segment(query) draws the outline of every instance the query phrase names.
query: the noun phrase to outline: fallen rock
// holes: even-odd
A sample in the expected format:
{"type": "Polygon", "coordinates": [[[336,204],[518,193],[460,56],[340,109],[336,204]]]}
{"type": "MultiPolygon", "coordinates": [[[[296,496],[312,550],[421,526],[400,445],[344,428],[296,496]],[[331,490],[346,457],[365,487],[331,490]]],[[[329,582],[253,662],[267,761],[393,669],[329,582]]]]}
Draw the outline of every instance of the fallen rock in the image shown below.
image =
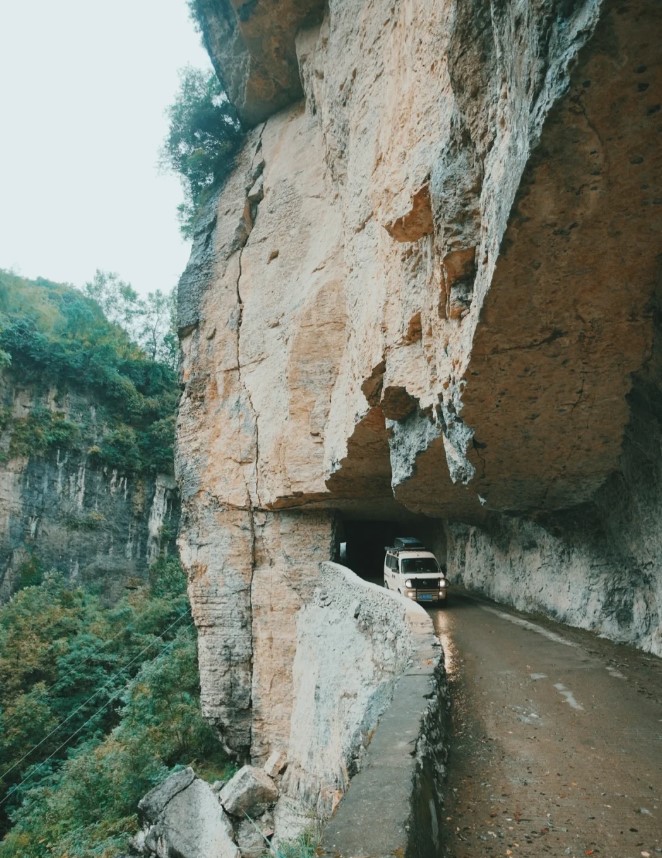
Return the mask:
{"type": "Polygon", "coordinates": [[[206,782],[196,777],[192,769],[188,768],[173,775],[145,796],[139,804],[139,810],[146,825],[143,843],[143,854],[155,855],[159,858],[240,858],[240,851],[233,841],[231,824],[212,789],[206,782]]]}
{"type": "Polygon", "coordinates": [[[146,834],[146,830],[140,830],[137,834],[132,837],[129,842],[129,847],[131,855],[144,855],[148,854],[145,844],[146,834]]]}
{"type": "Polygon", "coordinates": [[[245,819],[238,823],[235,829],[236,839],[242,858],[260,858],[269,848],[270,839],[274,832],[274,825],[272,813],[268,812],[257,820],[245,819]]]}
{"type": "Polygon", "coordinates": [[[144,796],[139,803],[138,808],[139,812],[144,819],[151,823],[156,822],[160,815],[175,796],[187,788],[197,778],[192,768],[188,767],[172,775],[144,796]]]}
{"type": "Polygon", "coordinates": [[[230,814],[241,817],[248,815],[254,818],[265,812],[278,799],[278,789],[272,779],[263,769],[252,766],[246,765],[236,773],[221,791],[219,797],[224,810],[230,814]]]}
{"type": "Polygon", "coordinates": [[[284,750],[274,750],[271,754],[264,765],[264,770],[269,777],[274,778],[283,772],[287,766],[287,756],[284,750]]]}

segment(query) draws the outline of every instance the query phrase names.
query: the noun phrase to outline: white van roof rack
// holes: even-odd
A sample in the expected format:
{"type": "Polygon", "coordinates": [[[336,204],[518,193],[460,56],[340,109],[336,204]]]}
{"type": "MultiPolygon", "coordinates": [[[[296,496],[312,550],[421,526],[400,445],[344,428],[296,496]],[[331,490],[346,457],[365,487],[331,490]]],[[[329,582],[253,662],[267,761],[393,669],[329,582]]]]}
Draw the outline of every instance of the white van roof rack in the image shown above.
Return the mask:
{"type": "Polygon", "coordinates": [[[396,537],[394,541],[394,548],[397,550],[426,550],[424,545],[418,538],[412,537],[396,537]]]}

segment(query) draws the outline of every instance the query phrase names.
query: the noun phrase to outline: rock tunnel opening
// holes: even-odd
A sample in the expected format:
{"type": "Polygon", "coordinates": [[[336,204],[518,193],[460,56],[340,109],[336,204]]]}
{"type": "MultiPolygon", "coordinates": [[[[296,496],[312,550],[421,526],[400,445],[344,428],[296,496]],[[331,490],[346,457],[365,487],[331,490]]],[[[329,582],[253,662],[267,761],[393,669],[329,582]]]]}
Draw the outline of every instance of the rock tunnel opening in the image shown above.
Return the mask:
{"type": "Polygon", "coordinates": [[[446,546],[444,525],[441,520],[413,516],[399,520],[376,520],[342,519],[339,524],[337,542],[337,555],[339,562],[351,569],[360,578],[380,585],[383,581],[383,568],[386,546],[392,545],[396,537],[408,536],[417,538],[436,556],[440,563],[445,564],[446,546]]]}

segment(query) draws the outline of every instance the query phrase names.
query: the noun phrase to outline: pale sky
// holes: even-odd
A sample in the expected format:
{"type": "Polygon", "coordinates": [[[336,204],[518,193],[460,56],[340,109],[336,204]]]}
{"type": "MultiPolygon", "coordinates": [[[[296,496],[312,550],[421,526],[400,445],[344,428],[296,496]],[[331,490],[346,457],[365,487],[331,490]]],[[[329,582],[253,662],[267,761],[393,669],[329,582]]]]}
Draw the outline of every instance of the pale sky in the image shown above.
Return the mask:
{"type": "Polygon", "coordinates": [[[159,289],[171,290],[187,262],[189,248],[180,235],[175,209],[183,199],[178,177],[158,171],[158,154],[167,130],[165,111],[178,90],[178,70],[188,64],[209,69],[209,61],[189,18],[185,0],[0,0],[0,268],[9,268],[28,278],[38,277],[81,285],[92,278],[96,268],[116,272],[142,293],[159,289]]]}

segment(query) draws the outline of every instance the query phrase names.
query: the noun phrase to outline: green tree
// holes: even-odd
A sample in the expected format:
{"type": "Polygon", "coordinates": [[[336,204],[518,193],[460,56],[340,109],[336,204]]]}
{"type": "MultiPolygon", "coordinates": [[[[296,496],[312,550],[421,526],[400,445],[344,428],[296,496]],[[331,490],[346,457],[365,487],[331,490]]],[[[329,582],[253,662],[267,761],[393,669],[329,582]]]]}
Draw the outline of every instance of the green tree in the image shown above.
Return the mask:
{"type": "Polygon", "coordinates": [[[158,289],[149,293],[146,298],[141,298],[133,287],[113,272],[105,272],[97,269],[93,280],[85,284],[83,292],[100,307],[106,319],[123,330],[134,344],[138,346],[149,360],[164,363],[172,368],[176,367],[178,355],[174,293],[168,293],[158,289]]]}
{"type": "MultiPolygon", "coordinates": [[[[0,349],[0,370],[1,370],[11,365],[11,354],[3,349],[0,349]]],[[[2,321],[0,318],[0,330],[2,330],[2,321]]]]}
{"type": "Polygon", "coordinates": [[[192,764],[200,771],[200,762],[205,760],[211,778],[221,773],[226,765],[214,733],[200,716],[195,638],[189,626],[179,630],[173,640],[163,645],[155,658],[146,662],[118,699],[120,723],[103,739],[93,737],[80,744],[59,769],[41,772],[38,765],[22,793],[22,804],[13,813],[15,826],[0,845],[0,858],[21,854],[23,858],[113,856],[125,850],[128,836],[137,829],[136,805],[145,793],[168,775],[173,766],[192,764]]]}
{"type": "Polygon", "coordinates": [[[142,303],[136,290],[128,283],[120,279],[119,275],[114,272],[105,272],[97,269],[92,281],[86,283],[83,290],[85,294],[94,301],[101,309],[106,319],[124,330],[133,341],[137,342],[137,332],[139,325],[139,320],[143,313],[142,303]]]}
{"type": "Polygon", "coordinates": [[[191,238],[196,213],[212,189],[220,185],[231,170],[234,156],[243,138],[243,132],[235,111],[214,72],[207,74],[191,67],[187,67],[180,72],[180,89],[175,101],[168,110],[170,124],[168,134],[162,150],[161,161],[163,166],[179,174],[182,178],[186,201],[178,207],[183,234],[191,238]]]}
{"type": "Polygon", "coordinates": [[[172,368],[176,367],[178,359],[178,343],[176,327],[176,310],[173,292],[167,293],[157,290],[149,293],[143,303],[143,311],[138,324],[138,342],[150,361],[163,363],[172,368]]]}

